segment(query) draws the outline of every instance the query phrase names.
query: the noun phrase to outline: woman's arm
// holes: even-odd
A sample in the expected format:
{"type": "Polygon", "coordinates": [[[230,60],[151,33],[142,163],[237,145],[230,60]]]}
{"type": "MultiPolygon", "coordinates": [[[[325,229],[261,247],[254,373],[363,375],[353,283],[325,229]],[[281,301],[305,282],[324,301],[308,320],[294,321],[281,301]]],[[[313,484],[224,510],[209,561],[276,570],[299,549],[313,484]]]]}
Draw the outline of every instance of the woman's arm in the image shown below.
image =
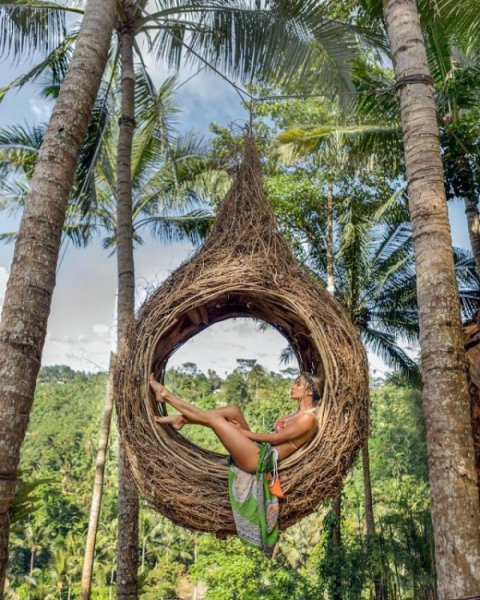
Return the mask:
{"type": "Polygon", "coordinates": [[[249,439],[256,442],[267,442],[273,445],[277,445],[282,443],[287,442],[299,437],[313,429],[316,422],[316,418],[311,412],[298,417],[295,421],[295,423],[285,428],[280,432],[276,433],[256,433],[242,429],[241,430],[243,434],[249,439]]]}

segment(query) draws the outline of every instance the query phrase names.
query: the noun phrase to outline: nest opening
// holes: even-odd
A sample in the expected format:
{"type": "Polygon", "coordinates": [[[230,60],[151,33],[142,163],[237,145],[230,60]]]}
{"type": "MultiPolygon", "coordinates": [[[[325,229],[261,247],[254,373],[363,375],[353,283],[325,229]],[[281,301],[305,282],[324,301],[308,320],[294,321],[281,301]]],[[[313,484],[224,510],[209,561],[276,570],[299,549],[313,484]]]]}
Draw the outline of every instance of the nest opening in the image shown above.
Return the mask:
{"type": "MultiPolygon", "coordinates": [[[[162,359],[161,372],[166,373],[170,367],[170,360],[176,352],[178,352],[184,344],[193,339],[198,335],[221,322],[224,322],[228,320],[234,321],[239,319],[243,321],[247,320],[258,325],[259,321],[263,323],[267,323],[266,319],[258,316],[259,312],[253,317],[249,314],[240,314],[242,310],[237,310],[234,318],[229,315],[221,315],[221,318],[213,318],[213,314],[208,324],[191,333],[189,328],[189,335],[179,343],[175,351],[170,353],[169,356],[162,359]]],[[[221,450],[217,453],[205,444],[197,444],[193,442],[188,434],[189,429],[174,433],[203,450],[224,456],[228,455],[227,454],[226,450],[221,450]]],[[[279,344],[277,355],[278,356],[281,348],[285,347],[285,343],[292,344],[285,333],[272,323],[267,324],[272,326],[277,336],[279,344]],[[283,346],[280,345],[283,340],[283,346]]],[[[185,320],[179,320],[177,331],[184,331],[190,316],[185,320]]],[[[301,370],[299,365],[297,356],[292,357],[292,366],[297,369],[301,370]]],[[[166,415],[170,414],[168,405],[162,405],[164,414],[166,415]]],[[[294,409],[289,407],[289,412],[294,409]]],[[[323,388],[319,391],[323,394],[323,388]]],[[[229,403],[228,398],[227,399],[226,405],[229,403]]],[[[223,336],[220,332],[220,338],[223,336]]]]}
{"type": "Polygon", "coordinates": [[[251,294],[239,293],[231,293],[211,299],[206,303],[190,307],[183,313],[177,316],[175,321],[168,330],[163,332],[154,349],[152,358],[151,369],[157,377],[164,377],[167,363],[172,354],[190,339],[212,325],[229,319],[245,317],[262,320],[276,329],[285,339],[291,345],[301,371],[317,372],[323,380],[322,376],[324,372],[320,355],[312,340],[308,327],[301,317],[293,312],[287,304],[279,304],[277,298],[271,298],[267,289],[262,293],[251,294]]]}

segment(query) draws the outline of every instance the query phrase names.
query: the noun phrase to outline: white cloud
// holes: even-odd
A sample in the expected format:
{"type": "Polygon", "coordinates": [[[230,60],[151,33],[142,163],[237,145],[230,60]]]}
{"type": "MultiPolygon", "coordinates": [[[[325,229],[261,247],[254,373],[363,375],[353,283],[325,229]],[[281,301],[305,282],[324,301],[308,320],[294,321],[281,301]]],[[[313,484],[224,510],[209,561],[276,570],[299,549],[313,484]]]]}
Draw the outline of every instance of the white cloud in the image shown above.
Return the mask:
{"type": "Polygon", "coordinates": [[[93,327],[93,331],[97,336],[102,337],[108,336],[110,334],[111,328],[106,325],[102,323],[103,324],[95,324],[93,327]]]}
{"type": "Polygon", "coordinates": [[[48,332],[42,358],[42,365],[66,364],[77,370],[90,371],[105,371],[108,367],[109,358],[111,347],[111,338],[112,328],[104,324],[95,324],[92,328],[90,332],[76,336],[67,334],[56,336],[48,332]]]}
{"type": "Polygon", "coordinates": [[[29,106],[31,111],[38,122],[43,123],[48,122],[50,118],[53,108],[53,103],[48,102],[44,99],[35,97],[29,99],[29,106]]]}
{"type": "Polygon", "coordinates": [[[286,339],[274,329],[259,331],[258,323],[250,319],[242,318],[228,320],[211,326],[184,344],[171,358],[168,365],[177,367],[186,362],[195,362],[201,371],[205,372],[209,369],[215,370],[221,375],[232,370],[237,366],[236,359],[241,358],[255,359],[268,370],[279,371],[284,367],[279,360],[280,353],[287,344],[286,339]]]}

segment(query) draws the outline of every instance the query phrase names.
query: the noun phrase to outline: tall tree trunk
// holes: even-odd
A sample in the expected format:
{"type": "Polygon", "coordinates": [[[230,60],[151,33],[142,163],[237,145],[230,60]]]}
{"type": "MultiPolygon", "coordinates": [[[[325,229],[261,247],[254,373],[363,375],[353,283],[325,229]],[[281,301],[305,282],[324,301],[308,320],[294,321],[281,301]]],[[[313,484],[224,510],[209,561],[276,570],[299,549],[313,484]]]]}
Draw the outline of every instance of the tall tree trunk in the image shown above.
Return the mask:
{"type": "Polygon", "coordinates": [[[327,196],[327,291],[334,295],[334,280],[333,257],[333,185],[328,183],[327,196]]]}
{"type": "MultiPolygon", "coordinates": [[[[335,287],[333,263],[334,258],[333,243],[333,185],[328,183],[327,198],[327,291],[333,296],[335,292],[335,287]]],[[[336,494],[332,499],[332,512],[334,516],[334,522],[331,533],[332,537],[332,550],[335,557],[335,566],[338,566],[341,548],[341,513],[342,491],[342,483],[339,488],[336,494]]],[[[333,600],[342,600],[342,594],[341,590],[342,582],[338,568],[332,575],[332,587],[333,591],[332,596],[333,600]]]]}
{"type": "MultiPolygon", "coordinates": [[[[370,463],[368,438],[362,448],[362,464],[364,492],[365,515],[367,534],[367,539],[370,552],[372,552],[376,549],[380,550],[376,534],[376,530],[373,509],[373,499],[371,482],[370,463]]],[[[376,557],[373,564],[373,580],[375,591],[375,600],[385,600],[387,597],[387,591],[382,580],[382,565],[378,562],[376,557]]],[[[380,558],[377,553],[373,556],[380,558]]]]}
{"type": "Polygon", "coordinates": [[[476,485],[466,372],[458,297],[453,262],[450,231],[444,187],[435,104],[424,43],[415,0],[384,0],[384,14],[387,25],[398,88],[404,141],[404,147],[416,264],[424,409],[426,419],[429,466],[439,596],[441,600],[480,593],[480,510],[476,485]],[[401,83],[404,77],[421,75],[417,83],[401,83]]]}
{"type": "Polygon", "coordinates": [[[94,559],[95,548],[103,489],[106,458],[109,437],[114,395],[113,390],[113,379],[115,364],[115,356],[112,352],[110,359],[110,364],[109,373],[106,390],[105,402],[96,461],[95,477],[93,489],[87,537],[82,574],[81,585],[81,592],[80,596],[81,600],[89,600],[91,591],[91,587],[94,559]]]}
{"type": "Polygon", "coordinates": [[[336,558],[335,565],[337,567],[335,571],[332,575],[332,600],[342,600],[342,581],[340,571],[341,534],[341,515],[342,493],[341,487],[337,494],[332,498],[332,510],[335,520],[332,529],[332,549],[333,553],[336,558]]]}
{"type": "Polygon", "coordinates": [[[467,219],[468,228],[471,245],[477,269],[480,271],[480,216],[477,202],[469,198],[465,197],[464,201],[465,203],[465,212],[467,219]]]}
{"type": "Polygon", "coordinates": [[[373,503],[371,482],[370,469],[370,464],[368,443],[368,439],[362,447],[362,460],[363,478],[364,490],[365,512],[367,535],[372,538],[375,536],[375,524],[373,510],[373,503]]]}
{"type": "Polygon", "coordinates": [[[0,328],[0,595],[3,589],[8,558],[9,514],[14,498],[20,450],[26,431],[42,354],[55,279],[57,260],[67,204],[79,155],[107,59],[115,13],[115,0],[88,0],[82,25],[70,66],[51,117],[44,141],[40,150],[18,234],[11,271],[6,291],[0,328]]]}
{"type": "MultiPolygon", "coordinates": [[[[133,56],[135,6],[126,1],[124,5],[125,21],[121,24],[120,43],[122,63],[122,113],[120,122],[117,161],[117,233],[118,297],[118,348],[119,354],[125,345],[127,332],[134,315],[134,279],[131,160],[132,147],[135,124],[134,120],[135,108],[134,94],[135,90],[135,78],[133,56]]],[[[128,469],[120,431],[119,466],[119,487],[118,510],[119,526],[117,564],[117,599],[122,600],[132,600],[138,598],[138,527],[139,507],[138,496],[128,469]]]]}

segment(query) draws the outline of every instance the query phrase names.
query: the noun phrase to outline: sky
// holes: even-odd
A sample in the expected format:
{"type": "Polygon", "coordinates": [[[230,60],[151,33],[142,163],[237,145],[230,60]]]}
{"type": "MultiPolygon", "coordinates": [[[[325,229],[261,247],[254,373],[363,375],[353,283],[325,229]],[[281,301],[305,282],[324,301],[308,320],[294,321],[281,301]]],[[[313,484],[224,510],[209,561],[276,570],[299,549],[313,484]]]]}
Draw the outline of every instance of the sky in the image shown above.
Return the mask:
{"type": "MultiPolygon", "coordinates": [[[[114,346],[116,333],[114,324],[115,319],[116,269],[115,256],[108,256],[98,239],[85,249],[77,249],[70,245],[62,249],[62,259],[58,272],[42,361],[43,365],[66,364],[77,370],[94,371],[107,370],[110,351],[114,346]]],[[[285,367],[279,363],[279,354],[286,344],[285,338],[271,328],[263,333],[253,321],[246,319],[236,319],[214,325],[192,339],[174,354],[168,366],[179,366],[186,362],[195,362],[203,372],[214,368],[221,376],[235,368],[237,358],[255,359],[269,370],[278,371],[285,367]]],[[[204,70],[198,75],[189,79],[191,72],[180,78],[178,83],[190,79],[177,91],[176,102],[180,109],[179,126],[182,130],[193,130],[208,137],[208,125],[213,121],[222,125],[243,124],[248,117],[234,89],[217,75],[204,70]]],[[[189,243],[162,245],[159,241],[147,238],[145,244],[137,248],[135,256],[136,282],[136,306],[140,306],[149,291],[155,288],[194,251],[189,243]]],[[[38,84],[25,86],[20,92],[9,93],[0,104],[0,129],[19,124],[46,122],[53,105],[40,97],[38,84]]],[[[462,202],[448,203],[454,245],[469,249],[468,233],[462,202]]],[[[13,245],[0,245],[0,306],[2,303],[13,254],[13,245]]],[[[3,60],[0,70],[0,88],[25,71],[26,64],[13,65],[10,60],[3,60]]],[[[0,233],[17,230],[20,215],[10,215],[0,212],[0,233]]],[[[388,370],[379,358],[369,354],[371,372],[379,377],[388,370]]],[[[166,75],[165,71],[153,62],[153,58],[146,58],[157,85],[166,75]]]]}

